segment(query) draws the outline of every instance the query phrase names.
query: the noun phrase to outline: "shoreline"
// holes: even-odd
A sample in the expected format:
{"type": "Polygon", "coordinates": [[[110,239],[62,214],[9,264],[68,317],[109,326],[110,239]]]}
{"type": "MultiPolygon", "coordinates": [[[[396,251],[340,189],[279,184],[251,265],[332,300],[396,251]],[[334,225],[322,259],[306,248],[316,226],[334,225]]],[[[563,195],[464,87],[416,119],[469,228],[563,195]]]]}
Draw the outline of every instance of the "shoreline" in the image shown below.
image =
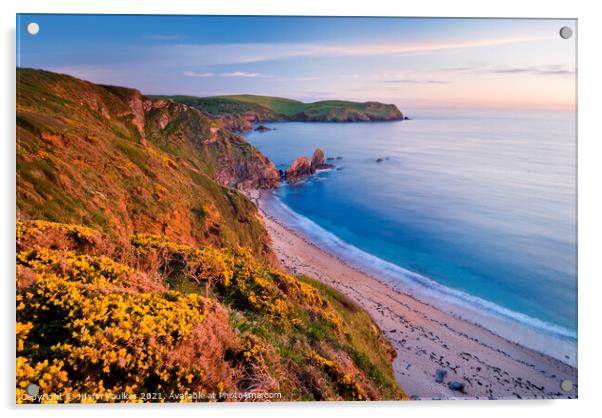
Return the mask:
{"type": "Polygon", "coordinates": [[[306,274],[334,288],[351,299],[369,313],[395,348],[398,355],[393,365],[395,376],[398,383],[411,397],[422,399],[472,399],[577,398],[577,369],[552,357],[522,346],[497,335],[481,326],[440,310],[363,272],[317,246],[301,233],[284,224],[269,213],[264,201],[263,191],[253,190],[246,193],[259,209],[272,241],[272,246],[282,267],[293,274],[306,274]],[[571,392],[563,392],[560,388],[560,381],[570,379],[575,385],[571,392]],[[464,392],[452,391],[446,384],[452,381],[464,383],[464,392]],[[435,382],[435,375],[438,369],[445,370],[447,374],[442,383],[435,382]]]}

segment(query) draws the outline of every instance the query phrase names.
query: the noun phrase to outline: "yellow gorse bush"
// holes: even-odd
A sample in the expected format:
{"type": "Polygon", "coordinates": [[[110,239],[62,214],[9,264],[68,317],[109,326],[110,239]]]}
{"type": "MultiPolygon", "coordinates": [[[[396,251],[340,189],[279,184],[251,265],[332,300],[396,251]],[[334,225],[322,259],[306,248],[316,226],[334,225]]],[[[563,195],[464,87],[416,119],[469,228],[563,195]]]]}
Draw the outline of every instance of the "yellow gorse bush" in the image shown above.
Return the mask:
{"type": "Polygon", "coordinates": [[[171,291],[159,293],[133,293],[118,285],[133,272],[132,268],[114,262],[108,258],[77,255],[71,252],[41,249],[18,253],[16,265],[34,270],[36,274],[36,284],[17,293],[17,402],[27,401],[24,391],[28,383],[36,383],[43,393],[59,396],[61,402],[89,400],[78,396],[85,394],[127,393],[132,394],[149,392],[170,393],[202,388],[203,369],[192,367],[184,367],[169,361],[169,353],[189,335],[193,327],[205,318],[204,298],[196,294],[185,295],[171,291]]]}
{"type": "Polygon", "coordinates": [[[187,244],[170,241],[167,237],[150,234],[136,234],[131,237],[131,244],[140,251],[158,251],[168,252],[166,256],[171,263],[170,270],[180,270],[184,274],[200,282],[209,282],[215,285],[220,293],[230,300],[238,307],[251,309],[266,314],[272,320],[285,320],[292,308],[287,300],[286,295],[276,286],[269,270],[255,260],[249,249],[240,247],[233,251],[208,247],[197,249],[187,244]]]}
{"type": "Polygon", "coordinates": [[[324,369],[331,378],[338,385],[340,394],[346,399],[355,400],[367,400],[362,387],[354,381],[349,374],[345,373],[335,362],[317,354],[316,353],[313,357],[315,364],[324,369]]]}
{"type": "Polygon", "coordinates": [[[20,219],[17,219],[16,224],[16,237],[18,241],[29,235],[50,230],[61,230],[68,233],[74,239],[79,242],[89,241],[95,233],[95,230],[81,225],[59,223],[41,220],[24,221],[20,219]]]}
{"type": "Polygon", "coordinates": [[[293,310],[290,301],[292,299],[316,312],[316,317],[328,322],[336,329],[340,328],[341,320],[335,312],[324,302],[316,288],[287,274],[272,272],[254,259],[249,249],[240,247],[233,251],[208,247],[197,249],[188,244],[171,241],[167,237],[150,234],[136,234],[131,237],[131,244],[138,250],[143,252],[156,251],[164,254],[170,264],[169,271],[179,271],[198,282],[202,282],[216,287],[217,291],[239,308],[250,309],[266,315],[270,320],[280,322],[290,322],[294,325],[299,325],[299,320],[293,317],[293,310]]]}
{"type": "Polygon", "coordinates": [[[71,251],[57,250],[53,250],[46,248],[41,248],[36,250],[24,251],[17,254],[17,261],[18,265],[30,268],[37,272],[45,273],[52,272],[60,274],[66,279],[101,285],[110,284],[115,284],[120,280],[134,273],[134,269],[128,266],[117,263],[106,257],[94,257],[86,255],[78,255],[71,251]]]}
{"type": "MultiPolygon", "coordinates": [[[[267,267],[256,261],[248,248],[226,249],[198,248],[155,234],[137,234],[130,236],[131,249],[114,255],[128,261],[127,265],[105,256],[94,256],[102,237],[95,231],[86,227],[42,221],[19,221],[16,228],[20,250],[17,254],[17,402],[32,402],[25,390],[29,383],[38,384],[41,394],[54,395],[33,401],[58,402],[165,401],[169,395],[196,392],[208,393],[225,386],[223,381],[209,378],[206,371],[189,359],[183,363],[178,350],[185,353],[192,338],[197,335],[213,303],[188,286],[187,293],[167,289],[174,278],[205,285],[219,302],[247,318],[232,324],[241,337],[242,345],[232,346],[228,362],[251,374],[266,367],[274,353],[258,326],[275,332],[302,332],[309,327],[315,327],[333,338],[342,338],[343,321],[315,287],[295,277],[267,267]],[[148,287],[135,285],[151,278],[159,281],[148,287]],[[138,396],[145,393],[161,394],[159,398],[145,399],[138,396]],[[126,398],[114,398],[114,394],[128,394],[126,398]]],[[[316,354],[312,349],[304,354],[309,364],[317,365],[330,378],[339,395],[347,399],[366,399],[363,389],[334,362],[316,354]]],[[[175,400],[190,400],[176,396],[175,400]]]]}
{"type": "Polygon", "coordinates": [[[266,352],[268,348],[266,344],[259,341],[255,341],[248,339],[244,343],[239,351],[241,357],[243,362],[248,364],[252,364],[260,360],[260,356],[266,352]]]}
{"type": "Polygon", "coordinates": [[[171,241],[165,236],[143,233],[131,235],[130,240],[133,246],[142,250],[149,251],[147,250],[166,248],[175,252],[187,252],[195,249],[191,245],[183,243],[178,243],[171,241]]]}

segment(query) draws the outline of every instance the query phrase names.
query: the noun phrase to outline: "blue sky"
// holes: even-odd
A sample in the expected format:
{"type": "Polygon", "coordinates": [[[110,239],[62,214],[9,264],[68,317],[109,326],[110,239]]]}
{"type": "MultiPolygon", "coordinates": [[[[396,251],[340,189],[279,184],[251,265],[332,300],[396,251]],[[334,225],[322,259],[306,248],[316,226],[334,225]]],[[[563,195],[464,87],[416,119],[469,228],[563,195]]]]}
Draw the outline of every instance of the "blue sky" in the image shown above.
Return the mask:
{"type": "Polygon", "coordinates": [[[567,25],[575,29],[575,20],[372,18],[167,16],[33,15],[19,15],[18,20],[18,65],[66,73],[95,82],[135,87],[148,94],[183,94],[203,96],[246,93],[285,96],[307,101],[338,98],[363,101],[378,100],[397,104],[402,109],[455,106],[554,109],[569,109],[575,106],[575,37],[565,41],[558,36],[559,27],[567,25]],[[33,20],[40,25],[40,32],[34,36],[27,34],[24,27],[33,20]]]}

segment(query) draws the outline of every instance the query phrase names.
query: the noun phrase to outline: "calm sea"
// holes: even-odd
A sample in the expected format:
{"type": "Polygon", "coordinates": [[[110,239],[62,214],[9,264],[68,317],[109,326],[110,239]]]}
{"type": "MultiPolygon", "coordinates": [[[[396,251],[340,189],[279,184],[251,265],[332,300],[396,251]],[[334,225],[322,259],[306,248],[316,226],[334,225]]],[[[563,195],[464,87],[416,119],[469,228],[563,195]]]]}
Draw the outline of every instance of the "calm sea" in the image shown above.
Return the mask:
{"type": "Polygon", "coordinates": [[[285,221],[302,230],[320,245],[364,269],[397,285],[400,289],[446,302],[454,310],[462,306],[472,308],[474,315],[467,318],[494,328],[502,334],[521,343],[533,339],[533,332],[543,336],[540,345],[550,345],[549,337],[554,338],[553,347],[533,347],[570,363],[575,363],[577,319],[576,222],[576,149],[575,114],[566,112],[440,111],[415,111],[410,121],[369,123],[272,123],[273,132],[251,132],[246,137],[283,170],[299,155],[310,156],[315,148],[322,147],[328,157],[338,157],[335,169],[321,172],[301,184],[283,186],[276,191],[273,208],[285,221]]]}

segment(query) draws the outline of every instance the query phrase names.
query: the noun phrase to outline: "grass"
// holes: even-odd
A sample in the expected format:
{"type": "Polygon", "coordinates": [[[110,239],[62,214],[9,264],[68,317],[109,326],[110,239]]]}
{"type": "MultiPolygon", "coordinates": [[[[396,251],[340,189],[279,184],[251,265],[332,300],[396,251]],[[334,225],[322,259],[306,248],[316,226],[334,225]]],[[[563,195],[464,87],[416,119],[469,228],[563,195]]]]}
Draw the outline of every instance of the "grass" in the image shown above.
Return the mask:
{"type": "MultiPolygon", "coordinates": [[[[143,137],[132,123],[134,116],[128,102],[148,99],[133,89],[91,84],[68,76],[18,68],[17,129],[18,285],[18,394],[28,381],[40,381],[42,390],[69,393],[90,391],[85,378],[97,390],[130,391],[134,386],[146,390],[179,390],[280,391],[289,399],[399,399],[405,396],[393,381],[391,348],[369,316],[337,291],[306,277],[293,277],[279,270],[254,204],[239,191],[224,185],[253,180],[243,176],[267,169],[264,157],[242,138],[220,128],[219,123],[200,111],[171,102],[144,114],[143,137]],[[142,359],[131,349],[150,345],[153,358],[142,359]],[[135,312],[145,327],[136,328],[122,319],[135,312]],[[198,317],[193,328],[187,317],[198,317]],[[217,128],[213,141],[204,141],[217,128]],[[136,335],[134,344],[123,335],[136,335]],[[49,341],[67,343],[47,345],[49,341]]],[[[293,111],[304,104],[286,99],[240,96],[215,100],[212,104],[257,109],[264,115],[293,111]]]]}
{"type": "MultiPolygon", "coordinates": [[[[266,246],[267,232],[262,228],[252,204],[234,204],[226,189],[214,179],[220,170],[249,161],[261,167],[263,156],[249,144],[229,132],[219,132],[215,142],[208,144],[200,142],[209,136],[216,123],[198,110],[171,103],[164,107],[152,109],[144,114],[144,139],[133,124],[134,116],[129,101],[147,99],[135,90],[121,87],[95,85],[72,77],[43,71],[18,68],[17,72],[18,86],[17,109],[17,204],[20,216],[67,222],[83,222],[126,239],[131,232],[140,230],[161,233],[166,223],[168,233],[195,244],[209,243],[234,247],[242,245],[252,248],[255,255],[266,260],[273,258],[266,246]],[[215,207],[217,215],[210,219],[206,216],[198,216],[204,207],[215,207]],[[170,122],[162,130],[158,122],[166,117],[170,122]],[[156,184],[161,184],[161,194],[157,193],[156,184]]],[[[224,176],[224,182],[235,185],[240,179],[233,168],[229,178],[224,176]]]]}
{"type": "Polygon", "coordinates": [[[78,225],[18,220],[17,225],[17,338],[17,395],[22,394],[28,382],[38,382],[42,393],[66,395],[84,392],[91,387],[97,392],[150,392],[275,391],[282,393],[284,400],[329,400],[402,399],[406,396],[395,384],[392,376],[390,347],[367,314],[333,289],[305,276],[295,277],[257,261],[248,249],[233,251],[209,247],[199,248],[153,234],[134,234],[128,243],[119,242],[98,231],[78,225]]]}
{"type": "Polygon", "coordinates": [[[238,115],[247,112],[254,112],[263,121],[286,119],[293,120],[329,120],[340,121],[363,120],[395,120],[404,117],[395,105],[391,105],[374,102],[357,102],[337,100],[331,100],[308,103],[286,98],[255,95],[226,95],[201,98],[190,96],[158,96],[164,98],[170,97],[174,101],[187,104],[213,115],[223,115],[227,114],[238,115]]]}
{"type": "Polygon", "coordinates": [[[296,100],[278,97],[251,95],[230,95],[228,96],[218,96],[213,99],[222,99],[245,103],[251,105],[259,105],[267,108],[274,113],[286,116],[291,116],[295,114],[303,112],[305,109],[305,104],[296,100]]]}
{"type": "MultiPolygon", "coordinates": [[[[347,326],[347,340],[342,347],[350,356],[359,367],[381,386],[393,390],[397,387],[391,365],[394,349],[382,334],[367,312],[362,309],[345,296],[334,289],[308,276],[300,275],[298,279],[311,285],[319,290],[325,299],[341,317],[347,326]],[[371,350],[376,346],[384,346],[387,350],[371,350]]],[[[311,331],[318,337],[324,338],[329,333],[325,329],[315,329],[311,331]]]]}

